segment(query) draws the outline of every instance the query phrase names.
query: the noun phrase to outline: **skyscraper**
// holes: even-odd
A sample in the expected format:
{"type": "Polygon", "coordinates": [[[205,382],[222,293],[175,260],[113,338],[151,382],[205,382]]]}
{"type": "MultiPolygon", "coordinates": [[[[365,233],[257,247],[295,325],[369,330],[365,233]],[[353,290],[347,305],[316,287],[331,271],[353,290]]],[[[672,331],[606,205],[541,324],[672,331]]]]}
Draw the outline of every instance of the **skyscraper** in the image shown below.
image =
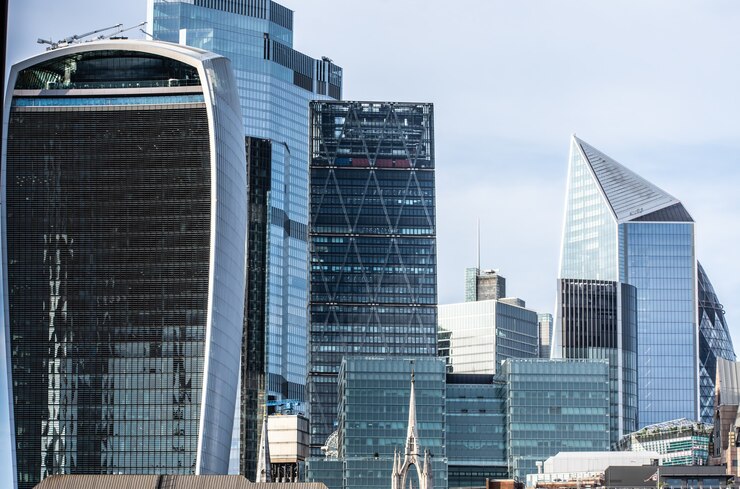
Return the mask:
{"type": "Polygon", "coordinates": [[[260,207],[259,213],[250,213],[248,255],[263,269],[249,273],[243,351],[241,426],[242,459],[240,472],[253,479],[256,465],[256,442],[261,424],[257,416],[266,390],[270,399],[304,400],[307,357],[307,252],[309,136],[308,128],[309,100],[340,99],[342,90],[342,69],[326,57],[315,59],[293,49],[293,11],[271,0],[149,0],[149,19],[155,38],[210,50],[229,58],[232,62],[239,94],[245,134],[250,137],[250,176],[250,205],[260,207]]]}
{"type": "Polygon", "coordinates": [[[698,281],[699,327],[700,379],[700,421],[711,425],[714,421],[715,386],[717,375],[717,362],[719,358],[734,362],[736,358],[730,333],[725,318],[725,312],[701,263],[697,262],[698,281]]]}
{"type": "Polygon", "coordinates": [[[437,303],[433,109],[431,104],[376,102],[312,102],[311,113],[310,219],[309,231],[310,253],[310,346],[308,383],[311,455],[318,455],[337,423],[337,376],[343,358],[358,355],[373,355],[415,357],[436,355],[437,303]]]}
{"type": "Polygon", "coordinates": [[[8,150],[2,160],[3,325],[11,351],[8,368],[12,375],[13,417],[19,487],[30,487],[51,474],[181,473],[225,473],[227,465],[237,385],[243,315],[246,206],[245,153],[234,78],[227,59],[199,49],[154,42],[108,41],[75,45],[48,52],[13,66],[2,124],[8,150]]]}
{"type": "MultiPolygon", "coordinates": [[[[700,389],[700,374],[708,358],[727,355],[729,339],[704,343],[699,341],[697,290],[698,285],[697,266],[694,243],[694,222],[680,201],[574,136],[571,145],[560,271],[560,279],[583,279],[628,284],[637,288],[637,338],[639,427],[682,417],[697,420],[700,416],[700,406],[712,405],[708,389],[700,389]]],[[[562,324],[556,324],[553,348],[564,346],[557,334],[562,333],[562,324]]]]}

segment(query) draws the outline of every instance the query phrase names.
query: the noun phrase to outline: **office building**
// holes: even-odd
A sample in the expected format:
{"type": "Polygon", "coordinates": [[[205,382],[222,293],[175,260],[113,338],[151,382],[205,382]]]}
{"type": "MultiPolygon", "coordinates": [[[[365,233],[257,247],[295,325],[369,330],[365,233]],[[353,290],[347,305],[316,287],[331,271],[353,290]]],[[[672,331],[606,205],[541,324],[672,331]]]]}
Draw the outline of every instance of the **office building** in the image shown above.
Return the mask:
{"type": "Polygon", "coordinates": [[[510,476],[523,481],[526,476],[537,472],[536,464],[560,452],[567,451],[608,451],[610,446],[609,399],[609,363],[605,360],[570,360],[508,359],[502,364],[501,377],[505,384],[507,455],[510,476]]]}
{"type": "Polygon", "coordinates": [[[438,309],[439,335],[439,355],[444,357],[451,373],[495,374],[501,362],[508,358],[538,358],[538,325],[536,312],[501,300],[482,300],[473,302],[439,305],[438,309]]]}
{"type": "Polygon", "coordinates": [[[505,479],[509,477],[508,471],[506,441],[505,384],[491,375],[461,374],[448,374],[446,378],[446,446],[448,461],[448,487],[483,487],[487,479],[505,479]]]}
{"type": "Polygon", "coordinates": [[[261,424],[259,415],[266,389],[269,399],[304,400],[307,358],[307,255],[309,131],[309,101],[319,99],[341,99],[343,70],[326,57],[314,59],[293,48],[293,11],[271,0],[236,0],[227,2],[211,0],[148,0],[149,23],[156,39],[185,44],[219,53],[232,61],[242,111],[244,131],[249,138],[250,212],[248,252],[250,263],[247,285],[241,390],[241,473],[253,479],[258,435],[261,424]]]}
{"type": "Polygon", "coordinates": [[[714,407],[716,388],[715,384],[718,373],[717,364],[722,360],[730,362],[735,362],[736,358],[729,329],[725,319],[725,312],[701,263],[697,261],[698,288],[699,334],[700,368],[700,421],[707,424],[713,424],[715,411],[714,407]]]}
{"type": "Polygon", "coordinates": [[[311,103],[310,223],[309,322],[310,346],[308,381],[311,455],[316,457],[337,425],[337,377],[342,360],[354,356],[413,357],[436,356],[437,302],[433,109],[431,104],[380,102],[318,102],[311,103]]]}
{"type": "Polygon", "coordinates": [[[594,280],[560,279],[558,285],[557,335],[559,348],[552,353],[555,358],[605,359],[609,361],[611,443],[614,448],[622,436],[636,430],[638,422],[637,399],[637,298],[635,287],[622,283],[594,280]]]}
{"type": "Polygon", "coordinates": [[[119,40],[85,43],[49,51],[12,67],[3,120],[4,132],[2,226],[4,329],[10,348],[8,369],[12,374],[12,411],[19,488],[27,488],[53,474],[202,474],[226,472],[237,388],[244,302],[246,213],[245,150],[234,77],[227,59],[203,50],[163,43],[119,40]]]}
{"type": "Polygon", "coordinates": [[[553,330],[553,318],[552,314],[546,313],[539,313],[537,317],[538,318],[539,334],[539,358],[550,358],[551,346],[550,347],[553,330]]]}
{"type": "Polygon", "coordinates": [[[474,268],[466,268],[465,275],[465,302],[488,300],[496,300],[506,297],[506,281],[504,277],[498,274],[498,270],[481,270],[478,267],[474,268]]]}
{"type": "MultiPolygon", "coordinates": [[[[634,286],[637,294],[637,355],[639,427],[682,417],[695,420],[710,415],[699,407],[712,405],[708,388],[700,388],[700,371],[707,370],[705,362],[733,349],[726,343],[696,341],[699,337],[698,283],[693,220],[681,202],[573,135],[571,146],[560,270],[560,279],[591,280],[617,282],[634,286]]],[[[562,328],[556,324],[556,332],[562,328]]]]}
{"type": "Polygon", "coordinates": [[[402,486],[398,481],[411,480],[415,488],[430,487],[429,477],[435,489],[447,489],[447,463],[445,441],[445,375],[443,362],[435,358],[420,358],[414,359],[392,358],[348,357],[343,361],[339,375],[339,392],[338,403],[339,423],[336,436],[329,441],[322,455],[309,458],[307,469],[307,481],[323,482],[331,489],[409,487],[408,482],[402,486]]]}
{"type": "Polygon", "coordinates": [[[647,426],[622,438],[617,449],[624,451],[654,451],[659,453],[659,463],[666,466],[677,465],[707,465],[709,460],[709,444],[713,427],[711,425],[685,419],[680,419],[647,426]]]}

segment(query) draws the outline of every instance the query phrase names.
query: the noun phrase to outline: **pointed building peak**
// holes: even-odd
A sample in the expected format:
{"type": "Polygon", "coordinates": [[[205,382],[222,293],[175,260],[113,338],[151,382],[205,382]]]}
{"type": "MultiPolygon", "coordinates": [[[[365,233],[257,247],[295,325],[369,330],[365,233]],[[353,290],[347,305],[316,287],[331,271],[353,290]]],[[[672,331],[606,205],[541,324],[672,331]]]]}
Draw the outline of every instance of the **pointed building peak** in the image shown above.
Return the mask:
{"type": "Polygon", "coordinates": [[[616,218],[620,222],[640,220],[681,221],[681,222],[692,221],[690,216],[683,207],[680,201],[674,197],[584,141],[573,134],[572,142],[581,156],[589,166],[616,218]],[[672,212],[657,212],[670,207],[672,212]]]}
{"type": "Polygon", "coordinates": [[[265,406],[262,428],[261,438],[258,457],[257,474],[257,482],[272,482],[271,462],[270,457],[268,434],[268,416],[266,407],[265,406]]]}

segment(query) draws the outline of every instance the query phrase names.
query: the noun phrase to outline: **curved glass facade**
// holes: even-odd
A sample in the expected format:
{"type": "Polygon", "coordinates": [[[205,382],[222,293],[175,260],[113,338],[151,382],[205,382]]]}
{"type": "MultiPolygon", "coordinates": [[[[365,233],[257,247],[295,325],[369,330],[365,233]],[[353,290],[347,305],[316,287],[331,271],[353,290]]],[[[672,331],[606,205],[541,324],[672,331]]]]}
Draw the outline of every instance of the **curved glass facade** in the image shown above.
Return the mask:
{"type": "Polygon", "coordinates": [[[725,312],[701,263],[697,263],[698,279],[699,323],[700,390],[700,420],[705,423],[713,424],[717,358],[723,358],[735,362],[736,358],[729,329],[725,319],[725,312]]]}
{"type": "MultiPolygon", "coordinates": [[[[226,470],[236,387],[242,310],[229,305],[243,300],[244,270],[243,257],[246,215],[242,133],[238,114],[229,107],[236,95],[227,60],[152,43],[120,41],[122,58],[128,62],[139,49],[141,58],[163,60],[171,53],[171,65],[189,66],[211,91],[190,87],[198,96],[183,99],[181,87],[137,88],[88,88],[83,99],[41,89],[36,95],[45,101],[36,105],[22,82],[16,82],[7,116],[7,158],[3,160],[5,280],[2,287],[8,311],[4,322],[9,334],[18,486],[33,487],[40,479],[53,474],[105,474],[206,473],[226,470]],[[115,104],[117,97],[128,97],[127,103],[115,104]],[[219,86],[210,86],[211,77],[219,79],[219,86]]],[[[124,75],[109,76],[105,66],[116,65],[112,43],[92,43],[51,52],[15,66],[12,75],[38,72],[73,59],[105,59],[99,72],[95,64],[85,69],[87,82],[105,84],[124,75]]],[[[159,80],[161,70],[146,71],[159,80]]]]}

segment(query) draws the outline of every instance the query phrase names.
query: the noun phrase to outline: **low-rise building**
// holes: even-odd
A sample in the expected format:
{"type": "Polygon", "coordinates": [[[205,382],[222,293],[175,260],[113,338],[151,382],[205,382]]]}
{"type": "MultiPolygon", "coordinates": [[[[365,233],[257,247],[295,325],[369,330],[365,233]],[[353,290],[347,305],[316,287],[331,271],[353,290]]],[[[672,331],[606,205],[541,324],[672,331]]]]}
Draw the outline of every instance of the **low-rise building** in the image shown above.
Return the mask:
{"type": "Polygon", "coordinates": [[[713,427],[707,424],[683,419],[678,419],[644,427],[640,430],[625,436],[620,440],[618,447],[620,451],[654,451],[659,453],[659,463],[663,466],[686,465],[707,465],[709,461],[709,443],[713,427]]]}

